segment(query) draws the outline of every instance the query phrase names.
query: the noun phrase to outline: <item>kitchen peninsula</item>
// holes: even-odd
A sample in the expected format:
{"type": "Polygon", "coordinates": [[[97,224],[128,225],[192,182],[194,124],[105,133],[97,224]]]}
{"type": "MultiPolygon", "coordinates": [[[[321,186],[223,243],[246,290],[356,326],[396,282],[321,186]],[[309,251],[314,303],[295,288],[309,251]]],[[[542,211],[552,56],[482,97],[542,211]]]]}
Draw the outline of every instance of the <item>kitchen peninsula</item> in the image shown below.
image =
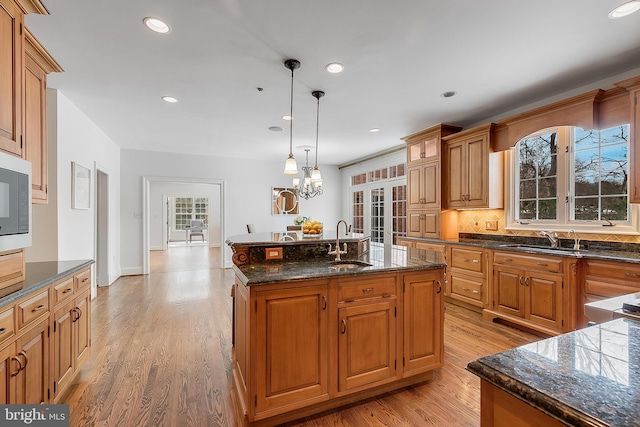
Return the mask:
{"type": "Polygon", "coordinates": [[[283,233],[263,233],[231,237],[227,242],[233,250],[236,276],[233,288],[234,303],[233,328],[233,396],[239,425],[274,425],[343,405],[432,378],[433,370],[443,365],[443,281],[445,265],[439,252],[373,243],[366,237],[355,235],[340,237],[340,249],[346,249],[339,262],[329,253],[329,242],[335,247],[336,240],[327,235],[317,238],[283,238],[283,233]]]}

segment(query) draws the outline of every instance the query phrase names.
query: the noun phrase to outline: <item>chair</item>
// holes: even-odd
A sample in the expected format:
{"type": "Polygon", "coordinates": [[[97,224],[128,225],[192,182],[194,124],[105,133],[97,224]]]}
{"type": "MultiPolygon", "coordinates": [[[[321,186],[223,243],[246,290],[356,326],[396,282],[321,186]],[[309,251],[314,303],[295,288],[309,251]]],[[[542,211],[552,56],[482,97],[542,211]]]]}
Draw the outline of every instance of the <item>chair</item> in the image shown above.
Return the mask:
{"type": "Polygon", "coordinates": [[[188,228],[189,234],[189,242],[191,242],[194,235],[195,236],[200,236],[203,242],[205,241],[204,229],[204,225],[202,220],[191,220],[188,228]]]}
{"type": "Polygon", "coordinates": [[[254,233],[256,232],[254,224],[247,224],[247,229],[248,233],[254,233]]]}

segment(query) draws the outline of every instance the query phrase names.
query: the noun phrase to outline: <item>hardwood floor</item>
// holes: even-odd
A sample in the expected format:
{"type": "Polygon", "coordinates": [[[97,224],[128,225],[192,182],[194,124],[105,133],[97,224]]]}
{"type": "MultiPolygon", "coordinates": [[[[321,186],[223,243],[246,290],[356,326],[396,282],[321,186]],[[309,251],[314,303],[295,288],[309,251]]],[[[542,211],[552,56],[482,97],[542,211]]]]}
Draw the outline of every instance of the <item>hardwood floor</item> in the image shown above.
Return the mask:
{"type": "MultiPolygon", "coordinates": [[[[152,274],[145,276],[120,277],[110,288],[100,288],[92,306],[92,353],[60,402],[70,404],[71,426],[233,426],[235,421],[230,396],[231,374],[231,308],[230,287],[233,280],[233,270],[219,268],[219,250],[200,246],[171,248],[167,252],[155,251],[151,253],[152,274]]],[[[299,420],[288,426],[479,426],[479,379],[464,369],[469,360],[541,339],[533,335],[505,326],[482,321],[480,314],[448,304],[445,316],[445,366],[435,372],[433,381],[410,387],[336,410],[299,420]]]]}

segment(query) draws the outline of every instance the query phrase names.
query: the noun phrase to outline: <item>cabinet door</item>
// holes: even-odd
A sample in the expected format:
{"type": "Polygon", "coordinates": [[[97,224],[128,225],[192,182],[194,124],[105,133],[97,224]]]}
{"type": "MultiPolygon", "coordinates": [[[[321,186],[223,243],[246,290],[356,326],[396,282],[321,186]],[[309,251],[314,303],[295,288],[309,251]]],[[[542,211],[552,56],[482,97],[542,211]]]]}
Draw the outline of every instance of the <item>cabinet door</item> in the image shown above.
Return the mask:
{"type": "Polygon", "coordinates": [[[525,290],[523,273],[518,269],[514,269],[498,266],[494,268],[493,286],[494,290],[494,310],[504,313],[520,317],[524,317],[525,290]]]}
{"type": "Polygon", "coordinates": [[[445,169],[447,174],[446,179],[445,192],[446,196],[444,202],[445,207],[449,208],[464,207],[466,204],[465,200],[466,192],[466,158],[463,141],[447,143],[445,148],[446,152],[445,159],[446,165],[445,169]]]}
{"type": "Polygon", "coordinates": [[[24,109],[25,113],[24,126],[24,147],[26,159],[32,163],[32,202],[37,203],[47,203],[47,158],[46,119],[45,115],[46,109],[46,73],[36,64],[34,60],[27,56],[25,60],[25,84],[24,109]]]}
{"type": "Polygon", "coordinates": [[[53,370],[54,390],[54,394],[64,387],[71,378],[75,369],[75,356],[73,342],[73,315],[72,310],[74,305],[72,300],[57,309],[54,313],[54,329],[53,340],[54,354],[52,370],[53,370]]]}
{"type": "Polygon", "coordinates": [[[90,289],[87,289],[75,298],[74,317],[73,323],[74,325],[73,331],[74,347],[74,357],[76,361],[76,366],[80,366],[89,353],[91,342],[90,344],[91,334],[91,314],[90,289]]]}
{"type": "Polygon", "coordinates": [[[49,350],[47,334],[48,323],[48,319],[36,326],[16,341],[17,356],[21,358],[23,363],[23,369],[14,377],[16,384],[15,391],[16,389],[15,403],[22,404],[35,404],[46,403],[48,399],[49,363],[49,350]]]}
{"type": "Polygon", "coordinates": [[[254,354],[261,355],[256,360],[256,389],[257,396],[256,413],[270,410],[269,415],[287,411],[299,406],[306,406],[314,402],[328,399],[328,330],[327,285],[318,285],[290,289],[256,292],[256,349],[254,354]]]}
{"type": "Polygon", "coordinates": [[[339,374],[338,386],[339,392],[394,377],[396,373],[396,319],[395,314],[396,300],[388,300],[383,302],[347,307],[339,309],[339,342],[338,346],[339,374]]]}
{"type": "Polygon", "coordinates": [[[23,59],[23,38],[22,34],[23,14],[11,0],[0,0],[0,126],[0,150],[21,156],[22,152],[20,137],[22,133],[22,81],[23,59]]]}
{"type": "Polygon", "coordinates": [[[405,376],[419,373],[442,366],[444,349],[442,340],[443,332],[443,291],[442,284],[443,278],[440,272],[431,272],[418,275],[408,275],[404,277],[404,337],[403,344],[405,376]]]}
{"type": "Polygon", "coordinates": [[[530,321],[556,330],[562,331],[563,308],[562,287],[563,277],[559,275],[555,275],[546,273],[530,272],[525,279],[525,287],[527,291],[528,301],[526,308],[525,318],[530,321]]]}
{"type": "Polygon", "coordinates": [[[439,209],[440,205],[440,183],[439,162],[435,162],[431,162],[425,165],[408,169],[408,175],[407,179],[409,192],[407,209],[439,209]]]}
{"type": "Polygon", "coordinates": [[[481,135],[474,139],[467,140],[464,145],[465,157],[465,168],[464,181],[466,189],[466,207],[486,207],[488,204],[487,196],[488,176],[488,143],[486,135],[481,135]]]}
{"type": "Polygon", "coordinates": [[[407,206],[408,209],[419,209],[423,208],[424,192],[423,188],[422,167],[418,165],[418,167],[409,168],[407,172],[408,195],[407,206]]]}

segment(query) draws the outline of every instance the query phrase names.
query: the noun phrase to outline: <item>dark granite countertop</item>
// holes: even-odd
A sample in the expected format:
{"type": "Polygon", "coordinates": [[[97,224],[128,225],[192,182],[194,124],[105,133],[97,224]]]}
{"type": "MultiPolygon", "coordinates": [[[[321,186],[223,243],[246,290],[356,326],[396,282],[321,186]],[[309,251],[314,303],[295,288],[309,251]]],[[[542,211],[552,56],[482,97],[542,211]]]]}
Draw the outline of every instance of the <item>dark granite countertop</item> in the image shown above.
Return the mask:
{"type": "Polygon", "coordinates": [[[74,260],[72,261],[62,261],[42,262],[26,263],[25,270],[25,280],[0,290],[0,308],[10,304],[27,295],[44,288],[58,280],[81,270],[92,264],[94,260],[74,260]]]}
{"type": "Polygon", "coordinates": [[[351,268],[342,267],[332,263],[334,257],[328,255],[316,258],[291,262],[273,261],[258,263],[253,263],[238,267],[234,265],[234,270],[243,283],[247,286],[307,280],[317,278],[363,275],[402,271],[423,270],[442,268],[446,266],[441,253],[433,251],[409,248],[401,246],[371,243],[369,252],[354,260],[370,263],[370,266],[351,268]]]}
{"type": "MultiPolygon", "coordinates": [[[[232,236],[227,239],[225,243],[230,246],[264,246],[275,245],[279,246],[286,245],[292,245],[320,243],[335,243],[336,239],[336,235],[335,231],[326,231],[319,235],[304,235],[300,232],[292,231],[283,231],[279,232],[274,232],[252,233],[232,236]]],[[[370,239],[369,237],[359,233],[350,233],[346,235],[340,235],[340,243],[357,242],[370,239]]]]}
{"type": "Polygon", "coordinates": [[[612,321],[540,341],[470,362],[466,368],[481,378],[547,414],[571,426],[640,426],[640,322],[629,319],[618,319],[612,321]]]}
{"type": "Polygon", "coordinates": [[[561,239],[561,247],[555,249],[551,248],[546,238],[507,236],[495,236],[495,238],[468,238],[462,237],[457,240],[447,240],[424,238],[413,238],[403,237],[403,239],[410,240],[431,242],[445,244],[477,247],[494,250],[501,250],[534,254],[550,255],[564,257],[594,259],[640,263],[640,245],[632,244],[622,244],[614,242],[583,242],[582,249],[575,251],[569,246],[573,239],[561,239]]]}

